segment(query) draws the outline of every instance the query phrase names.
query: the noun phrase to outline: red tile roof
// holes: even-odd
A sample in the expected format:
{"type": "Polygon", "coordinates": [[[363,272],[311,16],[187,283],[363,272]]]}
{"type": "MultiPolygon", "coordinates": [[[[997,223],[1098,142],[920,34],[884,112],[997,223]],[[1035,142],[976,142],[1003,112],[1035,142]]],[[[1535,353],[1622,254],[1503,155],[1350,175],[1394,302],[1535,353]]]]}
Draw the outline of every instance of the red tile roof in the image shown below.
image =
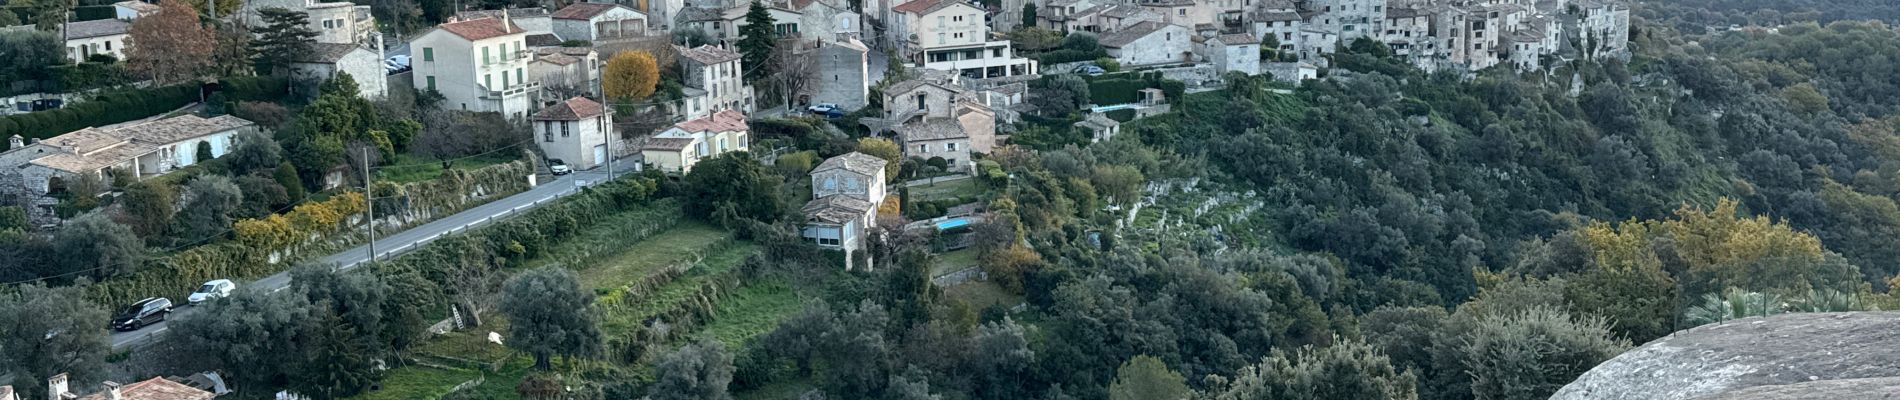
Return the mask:
{"type": "Polygon", "coordinates": [[[534,114],[532,120],[566,120],[571,121],[598,116],[604,114],[606,109],[603,105],[587,98],[577,96],[545,108],[534,114]]]}
{"type": "Polygon", "coordinates": [[[552,18],[557,19],[582,20],[587,20],[599,15],[609,10],[619,6],[615,4],[599,3],[574,3],[557,11],[552,14],[552,18]]]}
{"type": "Polygon", "coordinates": [[[525,33],[522,28],[510,22],[504,27],[502,20],[493,18],[482,18],[473,20],[445,23],[437,26],[442,29],[471,41],[491,38],[511,34],[525,33]]]}
{"type": "Polygon", "coordinates": [[[954,0],[915,0],[900,5],[893,8],[893,10],[902,13],[921,13],[926,10],[931,8],[941,2],[954,0]]]}
{"type": "MultiPolygon", "coordinates": [[[[215,394],[180,383],[171,381],[161,377],[155,377],[145,381],[126,385],[120,388],[120,392],[123,398],[129,400],[209,400],[216,396],[215,394]]],[[[80,400],[104,400],[108,398],[109,394],[102,392],[80,398],[80,400]]]]}
{"type": "Polygon", "coordinates": [[[690,132],[712,132],[743,131],[748,129],[746,118],[743,114],[737,111],[728,109],[714,114],[710,116],[686,121],[675,125],[683,130],[690,132]]]}

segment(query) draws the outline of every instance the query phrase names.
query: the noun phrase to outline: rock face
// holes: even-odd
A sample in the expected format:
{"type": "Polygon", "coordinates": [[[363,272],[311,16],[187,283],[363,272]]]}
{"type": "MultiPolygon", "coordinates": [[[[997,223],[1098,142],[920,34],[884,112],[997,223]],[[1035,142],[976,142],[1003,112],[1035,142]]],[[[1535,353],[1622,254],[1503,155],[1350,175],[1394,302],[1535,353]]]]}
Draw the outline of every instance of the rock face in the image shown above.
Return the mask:
{"type": "Polygon", "coordinates": [[[1551,400],[1806,399],[1900,399],[1900,328],[1900,312],[1854,312],[1789,314],[1736,320],[1688,329],[1641,346],[1602,363],[1556,393],[1551,400]]]}

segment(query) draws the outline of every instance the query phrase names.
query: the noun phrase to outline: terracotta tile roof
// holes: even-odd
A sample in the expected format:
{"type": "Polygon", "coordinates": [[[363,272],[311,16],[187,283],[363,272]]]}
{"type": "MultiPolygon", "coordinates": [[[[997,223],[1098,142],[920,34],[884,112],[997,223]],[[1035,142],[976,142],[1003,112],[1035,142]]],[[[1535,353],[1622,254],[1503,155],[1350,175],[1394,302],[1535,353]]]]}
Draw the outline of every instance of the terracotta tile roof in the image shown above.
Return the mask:
{"type": "MultiPolygon", "coordinates": [[[[512,8],[505,10],[510,18],[525,18],[546,17],[550,14],[545,8],[539,7],[532,7],[528,8],[512,8]]],[[[457,12],[455,16],[462,20],[469,20],[485,18],[501,18],[503,10],[470,10],[457,12]]]]}
{"type": "Polygon", "coordinates": [[[894,129],[903,141],[907,143],[914,142],[965,138],[969,137],[962,125],[953,119],[945,118],[927,118],[923,121],[903,124],[894,129]]]}
{"type": "Polygon", "coordinates": [[[675,126],[688,132],[713,132],[744,131],[748,130],[747,118],[741,113],[735,110],[727,109],[709,116],[678,123],[675,126]]]}
{"type": "Polygon", "coordinates": [[[829,224],[842,224],[861,218],[873,209],[873,205],[866,201],[844,195],[832,195],[812,200],[805,205],[802,209],[810,221],[829,224]]]}
{"type": "Polygon", "coordinates": [[[526,46],[535,47],[560,46],[563,42],[560,38],[553,34],[549,33],[541,34],[529,34],[525,39],[526,46]]]}
{"type": "Polygon", "coordinates": [[[125,20],[111,19],[74,22],[66,24],[67,37],[69,40],[127,34],[131,24],[125,20]]]}
{"type": "Polygon", "coordinates": [[[571,121],[595,117],[606,113],[606,107],[599,103],[587,98],[577,96],[544,108],[533,115],[532,120],[564,120],[571,121]]]}
{"type": "Polygon", "coordinates": [[[490,18],[477,19],[440,24],[438,28],[442,29],[471,41],[485,39],[507,35],[524,33],[523,29],[510,21],[505,27],[500,19],[490,18]]]}
{"type": "Polygon", "coordinates": [[[680,151],[689,147],[695,140],[694,138],[664,138],[657,137],[648,139],[642,149],[643,150],[680,151]]]}
{"type": "Polygon", "coordinates": [[[557,11],[552,14],[552,18],[557,19],[580,20],[588,20],[616,7],[622,7],[616,4],[598,3],[584,3],[574,3],[557,11]]]}
{"type": "MultiPolygon", "coordinates": [[[[155,377],[148,380],[123,386],[120,390],[123,399],[128,400],[208,400],[217,396],[213,393],[168,380],[161,377],[155,377]]],[[[104,391],[79,398],[82,400],[106,400],[111,396],[104,391]]]]}
{"type": "Polygon", "coordinates": [[[827,159],[812,170],[813,174],[834,169],[840,169],[868,176],[874,176],[884,170],[889,161],[863,153],[854,151],[846,154],[827,159]]]}
{"type": "Polygon", "coordinates": [[[230,130],[251,126],[252,122],[228,115],[208,119],[190,115],[186,115],[110,129],[87,128],[47,139],[43,143],[62,150],[58,153],[32,160],[32,164],[69,172],[90,172],[120,164],[157,150],[163,146],[230,130]]]}
{"type": "Polygon", "coordinates": [[[695,48],[679,50],[680,58],[692,60],[701,64],[708,65],[731,61],[740,59],[741,55],[734,51],[710,45],[703,45],[695,48]]]}
{"type": "Polygon", "coordinates": [[[318,43],[312,43],[310,52],[295,55],[294,61],[302,63],[315,63],[332,64],[337,62],[360,47],[354,44],[318,43]]]}
{"type": "Polygon", "coordinates": [[[1229,46],[1255,44],[1259,44],[1259,41],[1253,38],[1253,36],[1245,34],[1223,34],[1215,37],[1214,39],[1225,45],[1229,46]]]}
{"type": "Polygon", "coordinates": [[[1098,40],[1099,44],[1104,47],[1117,48],[1130,44],[1142,38],[1157,32],[1165,28],[1168,24],[1152,21],[1144,21],[1122,30],[1101,35],[1098,40]]]}

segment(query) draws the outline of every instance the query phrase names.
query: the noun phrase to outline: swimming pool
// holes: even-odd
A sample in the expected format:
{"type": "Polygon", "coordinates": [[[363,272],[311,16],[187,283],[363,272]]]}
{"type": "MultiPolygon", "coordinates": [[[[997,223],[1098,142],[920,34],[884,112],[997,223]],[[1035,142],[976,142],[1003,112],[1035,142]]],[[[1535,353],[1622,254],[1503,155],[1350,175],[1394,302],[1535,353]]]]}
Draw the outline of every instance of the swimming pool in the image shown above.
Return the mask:
{"type": "Polygon", "coordinates": [[[954,218],[938,222],[935,225],[938,230],[947,230],[968,225],[969,223],[968,218],[954,218]]]}

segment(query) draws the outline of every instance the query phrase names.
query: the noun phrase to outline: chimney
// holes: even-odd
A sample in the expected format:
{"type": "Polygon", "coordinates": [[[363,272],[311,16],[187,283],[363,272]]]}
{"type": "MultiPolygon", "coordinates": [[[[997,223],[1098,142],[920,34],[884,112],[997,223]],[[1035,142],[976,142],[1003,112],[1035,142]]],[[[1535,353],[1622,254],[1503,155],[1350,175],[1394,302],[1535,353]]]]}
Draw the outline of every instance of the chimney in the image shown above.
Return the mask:
{"type": "Polygon", "coordinates": [[[509,10],[505,7],[501,10],[500,10],[502,26],[504,33],[512,33],[511,26],[511,20],[509,10]]]}
{"type": "Polygon", "coordinates": [[[121,390],[122,385],[113,381],[105,381],[103,384],[106,390],[107,400],[125,400],[121,390]]]}
{"type": "MultiPolygon", "coordinates": [[[[9,145],[9,149],[15,149],[24,147],[25,145],[23,137],[17,134],[10,136],[8,141],[9,145]]],[[[0,397],[0,400],[9,400],[3,397],[0,397]]]]}
{"type": "Polygon", "coordinates": [[[47,387],[49,400],[64,400],[74,395],[69,391],[68,384],[68,374],[62,373],[48,379],[48,385],[47,387]]]}

